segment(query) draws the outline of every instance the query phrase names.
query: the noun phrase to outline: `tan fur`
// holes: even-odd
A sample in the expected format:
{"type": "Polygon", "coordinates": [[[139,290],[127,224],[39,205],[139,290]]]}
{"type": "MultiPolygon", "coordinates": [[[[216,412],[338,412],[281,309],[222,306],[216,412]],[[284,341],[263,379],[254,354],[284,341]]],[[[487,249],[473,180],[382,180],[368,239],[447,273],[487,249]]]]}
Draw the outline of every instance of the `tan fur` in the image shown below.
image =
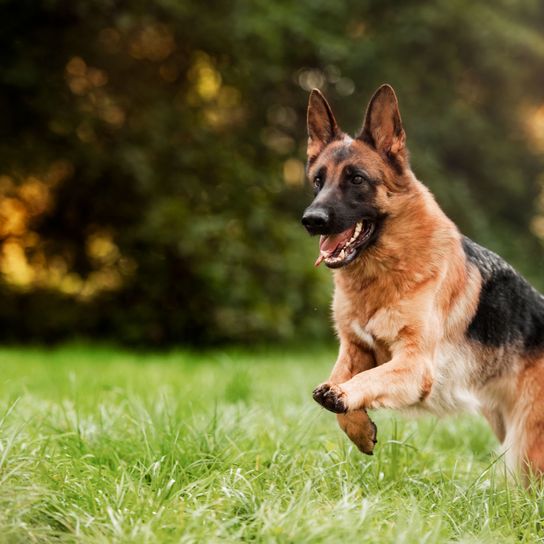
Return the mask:
{"type": "MultiPolygon", "coordinates": [[[[372,353],[363,345],[359,345],[352,343],[343,343],[341,347],[338,359],[332,370],[329,380],[330,383],[339,384],[347,381],[355,375],[371,368],[376,364],[372,353]]],[[[342,429],[360,450],[364,453],[371,454],[373,450],[376,439],[376,434],[375,427],[370,420],[365,409],[353,411],[348,414],[337,414],[337,419],[339,424],[342,429]]]]}
{"type": "Polygon", "coordinates": [[[519,412],[520,427],[518,437],[518,455],[522,459],[525,476],[531,475],[540,476],[544,475],[544,359],[540,359],[527,365],[520,374],[517,391],[518,397],[516,407],[519,412]]]}

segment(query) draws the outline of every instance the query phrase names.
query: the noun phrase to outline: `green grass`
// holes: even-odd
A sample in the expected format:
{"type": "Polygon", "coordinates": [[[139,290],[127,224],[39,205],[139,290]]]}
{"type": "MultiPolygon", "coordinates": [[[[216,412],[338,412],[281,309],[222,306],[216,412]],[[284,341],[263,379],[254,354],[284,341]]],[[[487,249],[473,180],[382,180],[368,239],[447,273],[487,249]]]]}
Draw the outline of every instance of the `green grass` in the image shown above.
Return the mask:
{"type": "Polygon", "coordinates": [[[374,457],[360,455],[336,426],[335,418],[311,401],[311,389],[328,375],[334,352],[231,351],[196,354],[182,351],[159,355],[130,353],[107,348],[67,347],[55,350],[0,349],[0,542],[293,542],[437,543],[450,542],[537,542],[544,513],[543,497],[504,482],[503,469],[493,453],[497,444],[482,420],[468,416],[437,421],[432,418],[408,419],[386,412],[373,414],[379,428],[379,441],[374,457]]]}

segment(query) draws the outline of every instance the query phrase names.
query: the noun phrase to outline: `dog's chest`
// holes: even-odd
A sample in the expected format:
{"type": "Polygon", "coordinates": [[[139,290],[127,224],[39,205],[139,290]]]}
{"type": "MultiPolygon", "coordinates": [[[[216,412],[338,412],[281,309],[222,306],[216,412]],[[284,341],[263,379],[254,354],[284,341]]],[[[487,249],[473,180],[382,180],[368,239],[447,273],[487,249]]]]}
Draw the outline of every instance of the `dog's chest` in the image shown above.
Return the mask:
{"type": "MultiPolygon", "coordinates": [[[[470,383],[477,357],[463,338],[459,338],[458,342],[442,340],[436,347],[432,361],[431,373],[433,382],[430,393],[424,400],[411,407],[419,411],[423,410],[439,415],[465,410],[473,411],[478,409],[480,404],[470,383]]],[[[334,305],[336,324],[341,336],[350,337],[373,352],[378,365],[384,364],[391,359],[391,354],[399,337],[399,332],[405,327],[410,325],[409,312],[403,304],[392,307],[382,307],[372,312],[371,306],[359,297],[355,304],[353,298],[345,295],[342,290],[336,289],[334,305]]]]}
{"type": "Polygon", "coordinates": [[[356,336],[358,340],[364,344],[367,348],[374,349],[376,345],[376,340],[372,333],[368,330],[360,325],[359,321],[357,319],[353,319],[350,324],[350,328],[352,333],[356,336]]]}
{"type": "MultiPolygon", "coordinates": [[[[459,411],[477,411],[481,405],[470,384],[474,358],[471,350],[464,344],[457,345],[450,342],[441,342],[437,348],[433,362],[432,374],[433,382],[430,394],[422,401],[406,409],[410,412],[430,412],[436,415],[443,415],[459,411]]],[[[375,322],[368,322],[364,328],[358,320],[354,319],[350,324],[351,332],[357,337],[358,341],[374,352],[377,365],[383,364],[390,360],[391,356],[389,349],[391,339],[381,337],[376,334],[375,322]]],[[[383,329],[390,334],[394,320],[390,315],[385,321],[389,325],[383,329]]]]}
{"type": "Polygon", "coordinates": [[[390,344],[382,339],[375,336],[373,332],[367,328],[361,326],[358,320],[354,319],[349,326],[351,334],[357,338],[358,343],[364,346],[373,353],[377,365],[381,365],[391,359],[390,344]]]}
{"type": "Polygon", "coordinates": [[[400,308],[391,307],[385,308],[376,307],[372,300],[371,293],[365,293],[364,297],[355,297],[347,295],[342,289],[336,288],[333,305],[336,326],[341,336],[354,337],[360,343],[371,349],[375,348],[378,343],[389,347],[398,336],[398,332],[402,328],[404,319],[400,308]]]}

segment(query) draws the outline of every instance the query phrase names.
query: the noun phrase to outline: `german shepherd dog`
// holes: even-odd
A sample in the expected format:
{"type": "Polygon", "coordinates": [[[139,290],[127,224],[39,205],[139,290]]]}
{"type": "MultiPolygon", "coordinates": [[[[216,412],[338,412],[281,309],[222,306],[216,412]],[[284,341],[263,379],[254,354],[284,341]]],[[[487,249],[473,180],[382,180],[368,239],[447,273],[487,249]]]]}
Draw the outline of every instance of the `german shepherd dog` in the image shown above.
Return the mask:
{"type": "Polygon", "coordinates": [[[362,129],[354,139],[341,131],[326,100],[318,90],[311,91],[308,109],[308,176],[315,189],[315,199],[303,213],[302,222],[311,235],[320,235],[318,265],[323,261],[334,273],[333,315],[341,347],[329,379],[313,391],[314,400],[337,415],[339,425],[361,451],[371,455],[376,439],[376,428],[366,413],[366,408],[421,409],[440,415],[464,409],[478,410],[485,416],[503,446],[507,466],[524,474],[544,472],[544,297],[499,256],[462,235],[410,169],[405,135],[393,87],[385,84],[378,89],[368,105],[362,129]]]}

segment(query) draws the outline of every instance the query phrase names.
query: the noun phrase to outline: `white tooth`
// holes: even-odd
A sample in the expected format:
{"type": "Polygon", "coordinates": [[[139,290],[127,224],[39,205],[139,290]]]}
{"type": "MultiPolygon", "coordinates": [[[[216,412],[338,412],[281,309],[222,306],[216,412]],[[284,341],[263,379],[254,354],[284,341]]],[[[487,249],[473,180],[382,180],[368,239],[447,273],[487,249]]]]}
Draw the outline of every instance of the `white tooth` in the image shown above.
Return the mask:
{"type": "Polygon", "coordinates": [[[347,244],[346,243],[346,247],[347,247],[356,240],[360,232],[361,223],[357,223],[355,230],[351,238],[347,244]]]}
{"type": "Polygon", "coordinates": [[[358,231],[357,228],[354,232],[354,233],[350,241],[350,242],[355,240],[357,238],[358,234],[358,231]]]}

